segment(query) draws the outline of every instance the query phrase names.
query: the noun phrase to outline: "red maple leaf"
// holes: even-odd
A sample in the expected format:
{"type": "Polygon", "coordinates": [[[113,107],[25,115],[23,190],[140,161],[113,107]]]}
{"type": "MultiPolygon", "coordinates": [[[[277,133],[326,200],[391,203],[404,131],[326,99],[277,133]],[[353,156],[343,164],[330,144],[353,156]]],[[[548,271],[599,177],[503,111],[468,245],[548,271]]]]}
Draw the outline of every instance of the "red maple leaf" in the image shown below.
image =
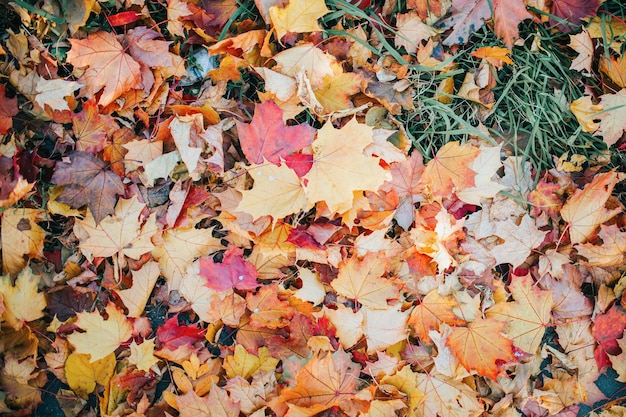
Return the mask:
{"type": "Polygon", "coordinates": [[[237,122],[237,128],[239,135],[241,147],[244,154],[250,163],[261,164],[264,159],[275,164],[280,164],[281,159],[304,148],[312,143],[316,130],[310,126],[305,124],[294,126],[285,125],[282,118],[282,111],[272,100],[256,106],[252,122],[248,124],[237,122]]]}
{"type": "Polygon", "coordinates": [[[204,257],[199,259],[200,269],[200,276],[206,278],[207,282],[206,286],[218,291],[222,291],[233,288],[241,290],[251,290],[257,288],[259,285],[256,279],[258,275],[256,268],[251,264],[247,262],[243,259],[243,250],[235,246],[231,246],[226,250],[221,263],[215,263],[211,257],[204,257]]]}
{"type": "Polygon", "coordinates": [[[616,339],[622,338],[626,325],[626,310],[615,303],[609,310],[595,318],[592,330],[592,335],[599,344],[594,353],[596,358],[597,363],[600,368],[612,364],[606,354],[619,355],[619,347],[616,339]]]}
{"type": "Polygon", "coordinates": [[[179,347],[183,346],[187,346],[191,347],[193,344],[204,339],[205,330],[194,325],[181,325],[178,321],[178,314],[169,319],[161,326],[157,329],[157,337],[163,346],[174,350],[179,347]]]}
{"type": "Polygon", "coordinates": [[[551,14],[566,21],[571,24],[564,24],[556,19],[550,19],[550,24],[565,32],[569,32],[573,29],[572,25],[580,25],[582,18],[583,18],[595,15],[599,5],[599,0],[553,0],[551,10],[551,14]]]}

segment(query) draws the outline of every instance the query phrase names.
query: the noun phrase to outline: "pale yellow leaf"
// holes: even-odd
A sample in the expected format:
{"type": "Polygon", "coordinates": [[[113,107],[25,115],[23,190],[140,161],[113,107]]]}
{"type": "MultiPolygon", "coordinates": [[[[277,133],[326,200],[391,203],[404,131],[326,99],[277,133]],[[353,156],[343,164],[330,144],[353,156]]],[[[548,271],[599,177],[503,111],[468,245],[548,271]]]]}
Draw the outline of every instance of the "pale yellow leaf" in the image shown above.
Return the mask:
{"type": "Polygon", "coordinates": [[[45,231],[36,223],[41,220],[42,212],[36,209],[18,208],[16,209],[12,208],[5,211],[2,215],[1,241],[2,247],[2,261],[4,273],[16,273],[23,269],[26,265],[26,261],[25,256],[31,258],[42,257],[45,235],[45,231]]]}
{"type": "Polygon", "coordinates": [[[145,264],[139,270],[131,272],[133,280],[131,288],[115,291],[122,300],[129,311],[128,317],[139,317],[141,316],[160,273],[158,262],[150,261],[145,264]]]}
{"type": "Polygon", "coordinates": [[[4,306],[4,312],[1,317],[10,325],[18,331],[25,322],[30,322],[38,319],[44,316],[43,310],[47,305],[44,294],[39,292],[40,278],[32,272],[31,267],[25,267],[18,275],[13,286],[10,275],[0,276],[0,292],[4,306]]]}
{"type": "Polygon", "coordinates": [[[148,372],[150,368],[159,362],[158,358],[154,356],[154,350],[155,346],[154,339],[147,339],[138,345],[134,340],[129,347],[130,351],[129,362],[137,367],[140,371],[148,372]]]}
{"type": "Polygon", "coordinates": [[[283,8],[276,6],[269,7],[269,15],[272,23],[277,33],[278,39],[281,39],[288,32],[298,33],[313,32],[322,30],[317,21],[317,20],[330,12],[323,0],[290,0],[288,5],[283,8]]]}

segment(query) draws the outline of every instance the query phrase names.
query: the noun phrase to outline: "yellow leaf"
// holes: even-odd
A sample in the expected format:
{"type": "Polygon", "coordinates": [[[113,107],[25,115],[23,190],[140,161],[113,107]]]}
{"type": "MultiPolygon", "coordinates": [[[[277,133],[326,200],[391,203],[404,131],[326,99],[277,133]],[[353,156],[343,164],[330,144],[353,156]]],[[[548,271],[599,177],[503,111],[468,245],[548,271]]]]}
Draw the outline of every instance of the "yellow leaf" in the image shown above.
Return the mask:
{"type": "Polygon", "coordinates": [[[137,271],[132,271],[133,281],[132,287],[124,290],[116,290],[116,292],[122,300],[129,311],[128,317],[140,317],[144,309],[148,299],[160,274],[158,263],[150,261],[145,264],[137,271]]]}
{"type": "Polygon", "coordinates": [[[421,183],[430,186],[430,191],[433,196],[445,197],[451,194],[454,187],[461,188],[466,188],[475,186],[475,180],[476,172],[472,170],[469,166],[479,154],[479,149],[469,144],[460,145],[459,142],[449,142],[439,149],[435,157],[427,164],[421,179],[421,183]]]}
{"type": "Polygon", "coordinates": [[[419,404],[423,402],[424,394],[418,387],[418,373],[412,371],[410,365],[405,365],[402,369],[391,376],[382,377],[381,384],[388,384],[392,385],[408,396],[408,404],[411,412],[410,416],[416,416],[415,412],[419,404]]]}
{"type": "Polygon", "coordinates": [[[396,23],[397,27],[395,42],[398,47],[402,46],[406,49],[407,53],[413,54],[416,53],[423,40],[427,40],[431,37],[437,34],[437,30],[423,22],[416,12],[412,11],[405,14],[398,14],[396,23]]]}
{"type": "Polygon", "coordinates": [[[3,273],[17,273],[27,265],[23,255],[30,257],[39,257],[43,256],[43,248],[45,232],[37,223],[41,216],[41,211],[33,209],[9,209],[2,214],[1,242],[2,244],[2,253],[3,273]]]}
{"type": "Polygon", "coordinates": [[[115,214],[104,218],[98,225],[89,210],[84,220],[77,219],[73,230],[81,242],[80,247],[82,252],[91,260],[95,257],[110,257],[120,253],[134,259],[138,259],[144,254],[152,250],[154,246],[150,239],[157,231],[156,215],[152,215],[146,220],[141,214],[146,204],[140,203],[136,195],[129,199],[119,199],[115,208],[115,214]]]}
{"type": "Polygon", "coordinates": [[[600,105],[593,104],[590,96],[583,96],[572,102],[569,107],[570,111],[575,115],[583,131],[591,133],[596,131],[601,125],[596,121],[599,117],[599,112],[604,108],[600,105]]]}
{"type": "Polygon", "coordinates": [[[324,76],[333,76],[343,72],[342,67],[333,56],[324,52],[311,43],[306,43],[288,49],[277,54],[273,58],[277,63],[273,70],[285,75],[295,78],[298,73],[304,71],[308,77],[313,88],[318,88],[323,85],[324,76]]]}
{"type": "Polygon", "coordinates": [[[322,86],[314,92],[316,98],[323,107],[326,114],[340,111],[352,108],[352,103],[348,97],[359,92],[361,88],[361,78],[358,74],[352,73],[343,73],[333,77],[329,76],[324,77],[322,86]]]}
{"type": "Polygon", "coordinates": [[[596,175],[591,183],[586,185],[583,190],[578,190],[570,197],[561,210],[561,214],[564,220],[569,223],[570,241],[575,244],[585,242],[591,235],[599,225],[610,219],[621,211],[620,207],[612,210],[605,209],[605,204],[610,196],[617,181],[617,174],[614,172],[606,172],[608,173],[596,175]]]}
{"type": "Polygon", "coordinates": [[[537,354],[546,328],[551,319],[552,304],[553,300],[551,291],[544,291],[535,286],[531,276],[520,277],[516,275],[508,286],[515,301],[511,302],[501,302],[496,304],[487,311],[487,317],[492,317],[506,323],[505,334],[513,340],[515,346],[530,354],[537,354]]]}
{"type": "Polygon", "coordinates": [[[321,29],[317,21],[320,18],[330,12],[323,0],[290,0],[288,5],[283,8],[273,6],[269,8],[270,19],[276,30],[278,39],[281,39],[287,32],[300,33],[320,31],[321,29]]]}
{"type": "Polygon", "coordinates": [[[606,226],[601,224],[598,235],[602,240],[602,244],[595,245],[588,243],[576,245],[576,249],[579,255],[585,257],[587,260],[586,264],[593,266],[598,266],[607,267],[624,265],[624,256],[626,253],[626,232],[621,232],[616,224],[606,226]]]}
{"type": "Polygon", "coordinates": [[[22,327],[23,323],[33,321],[43,317],[43,310],[46,306],[46,301],[43,293],[38,292],[38,288],[40,281],[39,277],[33,274],[30,267],[26,267],[18,275],[14,285],[12,285],[10,275],[0,277],[0,294],[3,300],[5,310],[2,316],[14,329],[18,330],[22,327]]]}
{"type": "Polygon", "coordinates": [[[372,253],[367,255],[362,259],[354,256],[339,264],[339,270],[338,277],[331,282],[331,286],[336,290],[338,294],[354,300],[359,303],[372,309],[387,309],[388,305],[387,301],[397,300],[400,296],[399,290],[392,281],[382,277],[387,271],[388,263],[377,255],[372,253]]]}
{"type": "Polygon", "coordinates": [[[74,332],[67,336],[68,341],[74,346],[76,353],[90,354],[92,363],[114,352],[120,345],[131,337],[132,333],[132,324],[126,317],[122,311],[117,308],[114,304],[109,303],[105,310],[109,318],[106,321],[98,311],[92,312],[81,312],[77,314],[76,326],[85,331],[83,332],[74,332]]]}
{"type": "Polygon", "coordinates": [[[65,365],[65,373],[68,384],[74,392],[84,398],[87,398],[89,394],[93,392],[97,384],[107,386],[114,372],[116,364],[115,354],[111,353],[96,361],[91,362],[88,354],[73,353],[68,356],[65,365]]]}
{"type": "Polygon", "coordinates": [[[306,201],[305,191],[297,174],[285,164],[278,166],[266,161],[262,164],[252,165],[248,168],[248,172],[255,182],[251,190],[242,191],[242,198],[236,210],[249,213],[255,220],[266,215],[272,215],[275,224],[279,219],[298,212],[305,207],[306,201]]]}
{"type": "Polygon", "coordinates": [[[511,52],[509,49],[495,46],[485,47],[478,48],[469,55],[478,58],[484,59],[492,65],[497,68],[502,68],[503,64],[513,65],[514,63],[510,57],[511,52]]]}
{"type": "Polygon", "coordinates": [[[273,371],[280,360],[270,356],[268,347],[262,347],[258,349],[258,356],[253,354],[248,353],[246,349],[241,344],[236,345],[234,355],[227,356],[224,360],[223,368],[226,372],[227,378],[232,378],[238,375],[245,379],[263,372],[273,371]]]}
{"type": "Polygon", "coordinates": [[[437,374],[419,373],[417,376],[417,389],[423,393],[423,398],[421,398],[416,408],[417,415],[425,417],[478,417],[484,412],[484,406],[478,401],[476,389],[469,386],[462,381],[452,379],[446,376],[437,374]]]}
{"type": "Polygon", "coordinates": [[[312,168],[304,177],[308,182],[306,187],[309,203],[313,204],[319,201],[324,201],[331,213],[341,213],[347,211],[352,205],[354,191],[361,190],[365,191],[376,190],[387,178],[387,172],[379,166],[378,158],[364,156],[363,152],[366,147],[373,143],[373,129],[352,119],[342,129],[335,129],[329,121],[319,130],[317,139],[312,144],[314,160],[312,168]]]}
{"type": "Polygon", "coordinates": [[[158,358],[153,355],[155,346],[154,339],[146,339],[141,344],[137,344],[134,339],[130,346],[130,351],[129,362],[135,365],[139,370],[147,372],[149,371],[151,367],[159,362],[158,358]]]}

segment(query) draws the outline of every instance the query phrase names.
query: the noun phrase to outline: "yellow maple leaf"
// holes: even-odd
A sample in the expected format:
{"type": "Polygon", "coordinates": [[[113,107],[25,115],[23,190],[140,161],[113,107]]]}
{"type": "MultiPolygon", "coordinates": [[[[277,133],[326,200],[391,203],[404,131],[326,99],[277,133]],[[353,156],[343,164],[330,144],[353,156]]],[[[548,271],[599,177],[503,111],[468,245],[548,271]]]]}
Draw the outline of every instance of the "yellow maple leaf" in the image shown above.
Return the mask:
{"type": "Polygon", "coordinates": [[[40,219],[42,214],[40,210],[19,208],[6,210],[2,215],[1,241],[2,249],[2,259],[3,273],[16,273],[23,269],[26,265],[25,254],[30,258],[43,256],[43,249],[45,232],[37,223],[40,219]]]}
{"type": "Polygon", "coordinates": [[[67,340],[74,346],[75,352],[91,355],[90,362],[92,363],[105,357],[116,350],[120,345],[131,337],[132,333],[132,325],[122,311],[117,308],[114,304],[109,303],[106,308],[108,318],[106,321],[98,311],[90,312],[81,312],[77,314],[76,326],[85,331],[83,332],[74,332],[67,336],[67,340]]]}
{"type": "Polygon", "coordinates": [[[502,68],[503,64],[513,65],[514,63],[510,57],[511,51],[510,49],[494,46],[489,47],[484,47],[478,48],[470,54],[473,57],[485,59],[490,64],[497,68],[502,68]]]}
{"type": "Polygon", "coordinates": [[[43,293],[38,292],[38,288],[40,281],[39,277],[34,274],[30,267],[26,267],[18,275],[14,285],[12,285],[10,275],[0,276],[0,292],[4,306],[4,310],[2,317],[5,321],[15,329],[18,330],[22,327],[23,323],[33,321],[43,317],[43,309],[47,306],[45,298],[43,293]]]}
{"type": "Polygon", "coordinates": [[[610,146],[616,143],[622,136],[626,130],[626,87],[614,94],[605,94],[600,97],[601,101],[600,104],[604,110],[597,117],[600,121],[596,134],[602,136],[605,143],[610,146]]]}
{"type": "Polygon", "coordinates": [[[158,358],[154,356],[154,350],[155,346],[154,339],[147,339],[138,345],[134,340],[129,347],[130,351],[129,362],[137,367],[137,369],[147,372],[149,371],[151,367],[159,362],[158,358]]]}
{"type": "Polygon", "coordinates": [[[315,89],[321,87],[325,76],[334,76],[343,72],[342,67],[333,56],[323,51],[311,43],[305,43],[288,49],[277,54],[271,58],[278,63],[272,70],[296,79],[297,74],[304,71],[311,83],[311,86],[315,89]]]}
{"type": "Polygon", "coordinates": [[[569,227],[570,239],[573,244],[582,243],[587,240],[599,225],[610,219],[621,211],[620,207],[612,210],[605,209],[605,204],[610,196],[617,181],[617,174],[614,172],[606,172],[608,173],[596,175],[592,182],[586,185],[583,190],[577,190],[567,201],[561,210],[561,214],[564,220],[569,223],[569,227]]]}
{"type": "Polygon", "coordinates": [[[515,346],[530,354],[537,354],[546,328],[550,322],[553,301],[551,291],[544,291],[535,286],[531,276],[520,277],[516,276],[512,280],[509,286],[512,295],[515,301],[497,303],[486,312],[487,317],[492,317],[506,323],[505,334],[513,341],[515,346]]]}
{"type": "Polygon", "coordinates": [[[597,266],[607,267],[624,265],[624,257],[626,253],[626,232],[621,232],[616,224],[606,226],[601,224],[598,235],[602,240],[602,245],[595,245],[588,243],[576,245],[577,253],[587,259],[586,265],[597,266]]]}
{"type": "Polygon", "coordinates": [[[449,377],[431,372],[432,373],[417,373],[417,387],[423,394],[415,409],[417,415],[427,417],[478,417],[483,413],[484,407],[478,399],[478,394],[475,388],[471,387],[462,381],[453,379],[449,377]]]}
{"type": "Polygon", "coordinates": [[[290,0],[288,5],[283,8],[273,6],[269,8],[270,19],[276,30],[278,39],[281,39],[287,32],[300,33],[320,31],[321,29],[317,21],[320,18],[330,12],[323,0],[290,0]]]}
{"type": "Polygon", "coordinates": [[[157,232],[156,215],[151,215],[145,222],[141,214],[145,206],[135,195],[130,199],[119,199],[116,205],[114,215],[107,216],[100,223],[96,222],[89,210],[84,220],[75,220],[74,232],[81,242],[80,246],[81,250],[90,261],[95,257],[110,257],[119,253],[135,259],[155,248],[150,239],[157,232]]]}
{"type": "Polygon", "coordinates": [[[90,358],[88,354],[72,353],[68,357],[65,363],[65,374],[68,384],[73,391],[81,397],[86,398],[95,390],[97,384],[104,386],[108,385],[114,373],[116,362],[115,354],[111,353],[99,360],[90,362],[90,358]]]}
{"type": "Polygon", "coordinates": [[[270,356],[268,347],[262,347],[258,349],[258,355],[250,354],[241,344],[235,346],[234,355],[227,356],[224,360],[223,367],[226,373],[227,378],[232,378],[238,375],[245,379],[263,372],[273,371],[280,360],[270,356]]]}
{"type": "Polygon", "coordinates": [[[387,272],[388,262],[380,258],[376,253],[370,253],[362,259],[354,256],[341,263],[339,267],[338,277],[331,282],[331,286],[340,294],[372,309],[387,309],[388,305],[387,301],[399,298],[400,294],[398,289],[391,280],[381,277],[387,272]]]}
{"type": "Polygon", "coordinates": [[[570,104],[569,109],[576,117],[583,131],[591,133],[596,131],[600,125],[597,121],[599,113],[603,108],[601,105],[593,104],[592,100],[590,96],[582,96],[570,104]]]}
{"type": "Polygon", "coordinates": [[[115,291],[122,300],[129,311],[128,317],[140,317],[144,309],[148,299],[160,274],[158,263],[153,261],[149,261],[136,271],[132,271],[133,283],[131,288],[115,291]]]}
{"type": "Polygon", "coordinates": [[[262,164],[252,165],[248,168],[248,172],[255,182],[251,190],[242,191],[242,198],[236,210],[249,213],[255,220],[266,215],[272,215],[275,223],[280,219],[297,212],[304,208],[307,200],[300,180],[295,171],[284,164],[279,167],[266,161],[262,164]]]}
{"type": "Polygon", "coordinates": [[[340,129],[335,129],[329,121],[319,130],[317,139],[312,144],[314,160],[312,168],[304,177],[307,182],[307,194],[310,205],[323,200],[331,213],[339,213],[347,211],[352,205],[354,191],[361,190],[366,191],[371,190],[375,191],[388,178],[387,173],[379,164],[378,158],[364,156],[363,152],[366,147],[373,143],[373,129],[353,119],[340,129]]]}
{"type": "Polygon", "coordinates": [[[435,157],[427,164],[421,179],[420,183],[428,185],[433,196],[437,197],[446,197],[450,195],[454,187],[461,188],[473,187],[475,184],[474,178],[476,174],[469,166],[479,153],[479,149],[469,144],[460,145],[459,142],[449,142],[439,149],[435,157]]]}
{"type": "Polygon", "coordinates": [[[353,107],[352,103],[348,97],[359,92],[361,88],[362,77],[354,73],[342,73],[336,76],[328,76],[324,77],[322,86],[314,92],[316,98],[323,107],[325,113],[339,112],[353,107]]]}

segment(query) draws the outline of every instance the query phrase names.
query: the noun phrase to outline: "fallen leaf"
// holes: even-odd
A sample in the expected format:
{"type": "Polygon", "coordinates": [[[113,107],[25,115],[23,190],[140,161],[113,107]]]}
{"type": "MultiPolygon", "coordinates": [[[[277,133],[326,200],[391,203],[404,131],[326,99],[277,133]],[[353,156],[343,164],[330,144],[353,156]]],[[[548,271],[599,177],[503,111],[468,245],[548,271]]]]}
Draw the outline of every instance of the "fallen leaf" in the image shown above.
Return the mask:
{"type": "Polygon", "coordinates": [[[472,170],[469,166],[479,154],[479,149],[469,144],[460,145],[459,142],[450,142],[441,147],[433,159],[427,164],[420,181],[421,184],[428,186],[432,195],[438,197],[448,197],[452,192],[454,187],[461,188],[466,188],[475,186],[475,180],[476,172],[472,170]]]}
{"type": "Polygon", "coordinates": [[[550,24],[565,32],[569,32],[574,29],[571,25],[580,25],[584,17],[594,17],[599,6],[599,0],[553,0],[550,12],[553,15],[567,22],[567,24],[553,18],[550,19],[550,24]]]}
{"type": "Polygon", "coordinates": [[[570,35],[570,42],[568,46],[578,53],[577,57],[573,59],[571,64],[570,69],[586,73],[590,73],[591,69],[592,61],[594,50],[593,43],[589,33],[584,27],[581,32],[575,35],[570,35]]]}
{"type": "Polygon", "coordinates": [[[432,27],[424,22],[417,12],[413,11],[405,14],[398,14],[396,17],[396,23],[397,29],[395,37],[395,42],[398,47],[404,47],[407,53],[416,53],[423,40],[428,40],[438,32],[432,27]]]}
{"type": "Polygon", "coordinates": [[[132,271],[132,287],[121,290],[116,290],[116,292],[127,308],[129,317],[141,317],[156,282],[160,275],[160,271],[157,263],[153,261],[149,261],[143,265],[138,271],[132,271]]]}
{"type": "Polygon", "coordinates": [[[6,95],[6,88],[4,84],[0,84],[0,134],[4,134],[8,133],[13,126],[13,117],[19,114],[18,101],[17,97],[9,98],[6,95]]]}
{"type": "Polygon", "coordinates": [[[0,276],[0,293],[4,307],[1,316],[10,326],[17,330],[21,329],[24,323],[31,322],[45,316],[43,311],[47,306],[46,300],[43,293],[39,292],[39,286],[41,282],[40,277],[34,274],[30,267],[28,266],[18,274],[14,284],[9,275],[0,276]]]}
{"type": "Polygon", "coordinates": [[[225,357],[223,366],[228,378],[233,378],[237,376],[247,379],[261,373],[274,371],[280,360],[269,356],[269,349],[266,347],[259,348],[257,356],[247,352],[243,345],[237,344],[234,350],[234,354],[225,357]]]}
{"type": "Polygon", "coordinates": [[[478,399],[475,390],[464,382],[434,373],[417,373],[417,389],[423,393],[423,397],[418,402],[415,410],[417,414],[426,417],[477,417],[484,412],[484,407],[478,399]]]}
{"type": "Polygon", "coordinates": [[[595,245],[590,243],[579,244],[575,246],[578,254],[588,259],[585,263],[591,266],[596,266],[607,267],[623,265],[626,252],[626,232],[622,232],[615,224],[610,225],[601,225],[598,234],[599,238],[602,239],[602,244],[595,245]]]}
{"type": "Polygon", "coordinates": [[[487,19],[491,18],[491,3],[486,0],[452,0],[451,15],[444,19],[441,25],[443,29],[454,28],[444,40],[443,44],[449,46],[457,44],[465,44],[473,32],[478,31],[484,24],[487,19]]]}
{"type": "Polygon", "coordinates": [[[69,155],[69,162],[61,161],[56,164],[56,169],[51,180],[55,184],[64,186],[63,190],[57,201],[70,205],[73,208],[80,208],[84,205],[88,205],[96,224],[109,215],[113,214],[117,196],[124,193],[124,187],[120,178],[114,173],[107,169],[108,165],[98,158],[90,154],[82,152],[74,152],[69,155]]]}
{"type": "Polygon", "coordinates": [[[288,326],[296,311],[286,302],[279,299],[277,284],[262,286],[256,293],[248,293],[246,296],[246,304],[248,309],[252,312],[250,316],[250,325],[253,327],[275,329],[288,326]]]}
{"type": "Polygon", "coordinates": [[[513,342],[502,334],[506,324],[498,320],[491,318],[484,319],[478,318],[465,327],[454,327],[447,341],[447,345],[465,368],[476,371],[479,375],[488,377],[495,381],[503,369],[501,365],[514,361],[513,342]]]}
{"type": "Polygon", "coordinates": [[[123,312],[110,302],[105,310],[109,318],[105,320],[99,311],[89,312],[81,312],[77,314],[76,326],[84,332],[75,331],[67,336],[67,340],[74,346],[75,352],[90,355],[90,364],[98,360],[104,358],[115,351],[120,345],[128,340],[132,334],[132,325],[123,312]]]}
{"type": "Polygon", "coordinates": [[[269,8],[269,15],[279,40],[283,38],[283,36],[289,32],[298,33],[313,32],[322,30],[317,21],[317,20],[330,12],[323,0],[315,0],[311,1],[303,0],[290,0],[286,7],[273,6],[269,8]]]}
{"type": "Polygon", "coordinates": [[[140,370],[145,372],[149,372],[151,368],[159,362],[159,359],[154,356],[155,339],[147,339],[138,344],[133,340],[129,347],[130,351],[129,362],[134,365],[140,370]]]}
{"type": "Polygon", "coordinates": [[[83,85],[77,82],[60,79],[47,80],[43,78],[40,78],[36,86],[37,95],[35,97],[35,102],[43,108],[47,105],[53,110],[57,110],[61,111],[70,109],[64,97],[73,96],[75,90],[77,90],[83,87],[83,85]]]}
{"type": "Polygon", "coordinates": [[[97,384],[107,387],[115,371],[116,360],[115,355],[111,353],[100,359],[92,362],[88,354],[78,353],[71,353],[68,357],[65,363],[65,375],[70,389],[83,398],[87,398],[95,389],[97,384]]]}
{"type": "Polygon", "coordinates": [[[578,189],[574,193],[566,202],[561,210],[561,214],[564,220],[569,223],[569,230],[571,243],[584,243],[591,235],[599,225],[610,219],[622,210],[619,208],[608,210],[605,205],[617,181],[617,174],[614,172],[608,172],[603,174],[599,174],[594,177],[593,181],[585,186],[583,190],[578,189]]]}
{"type": "Polygon", "coordinates": [[[428,344],[433,343],[429,334],[430,330],[439,330],[439,326],[443,323],[453,326],[462,325],[467,322],[454,313],[459,304],[453,297],[440,295],[437,289],[431,290],[411,312],[408,323],[412,328],[421,341],[428,344]]]}
{"type": "Polygon", "coordinates": [[[617,142],[623,135],[626,130],[626,87],[615,94],[605,94],[600,97],[600,105],[603,111],[595,116],[599,121],[599,127],[595,134],[602,136],[607,146],[611,146],[617,142]]]}
{"type": "Polygon", "coordinates": [[[3,273],[10,274],[14,274],[19,272],[27,266],[27,259],[43,257],[44,244],[46,233],[37,223],[42,220],[42,213],[40,210],[24,208],[12,208],[7,210],[2,214],[1,225],[2,267],[3,273]]]}
{"type": "Polygon", "coordinates": [[[484,59],[496,68],[502,68],[504,63],[505,64],[513,65],[514,63],[510,56],[511,52],[509,49],[495,46],[489,47],[482,47],[478,48],[470,53],[472,57],[484,59]]]}
{"type": "Polygon", "coordinates": [[[256,106],[255,112],[251,124],[245,124],[237,121],[237,128],[243,153],[251,164],[262,164],[266,159],[276,165],[280,164],[281,159],[310,145],[314,139],[315,129],[305,124],[290,126],[285,125],[282,119],[282,111],[272,100],[256,106]]]}
{"type": "Polygon", "coordinates": [[[507,47],[512,48],[513,44],[519,37],[519,31],[518,27],[521,22],[527,19],[531,19],[532,15],[527,11],[526,6],[523,0],[493,0],[493,17],[495,25],[495,34],[500,37],[507,47]]]}
{"type": "Polygon", "coordinates": [[[199,275],[206,279],[208,287],[218,291],[223,291],[228,289],[251,290],[257,288],[259,284],[256,279],[258,275],[255,267],[243,259],[243,251],[239,248],[235,246],[230,246],[224,254],[221,262],[217,263],[210,257],[203,257],[198,260],[200,268],[199,275]]]}
{"type": "Polygon", "coordinates": [[[104,89],[97,104],[104,106],[111,104],[114,100],[131,89],[139,87],[142,80],[140,66],[125,50],[116,38],[115,34],[102,31],[98,31],[81,40],[75,39],[68,39],[72,46],[67,55],[67,62],[78,68],[88,68],[79,80],[85,83],[87,90],[85,94],[94,95],[104,89]]]}

